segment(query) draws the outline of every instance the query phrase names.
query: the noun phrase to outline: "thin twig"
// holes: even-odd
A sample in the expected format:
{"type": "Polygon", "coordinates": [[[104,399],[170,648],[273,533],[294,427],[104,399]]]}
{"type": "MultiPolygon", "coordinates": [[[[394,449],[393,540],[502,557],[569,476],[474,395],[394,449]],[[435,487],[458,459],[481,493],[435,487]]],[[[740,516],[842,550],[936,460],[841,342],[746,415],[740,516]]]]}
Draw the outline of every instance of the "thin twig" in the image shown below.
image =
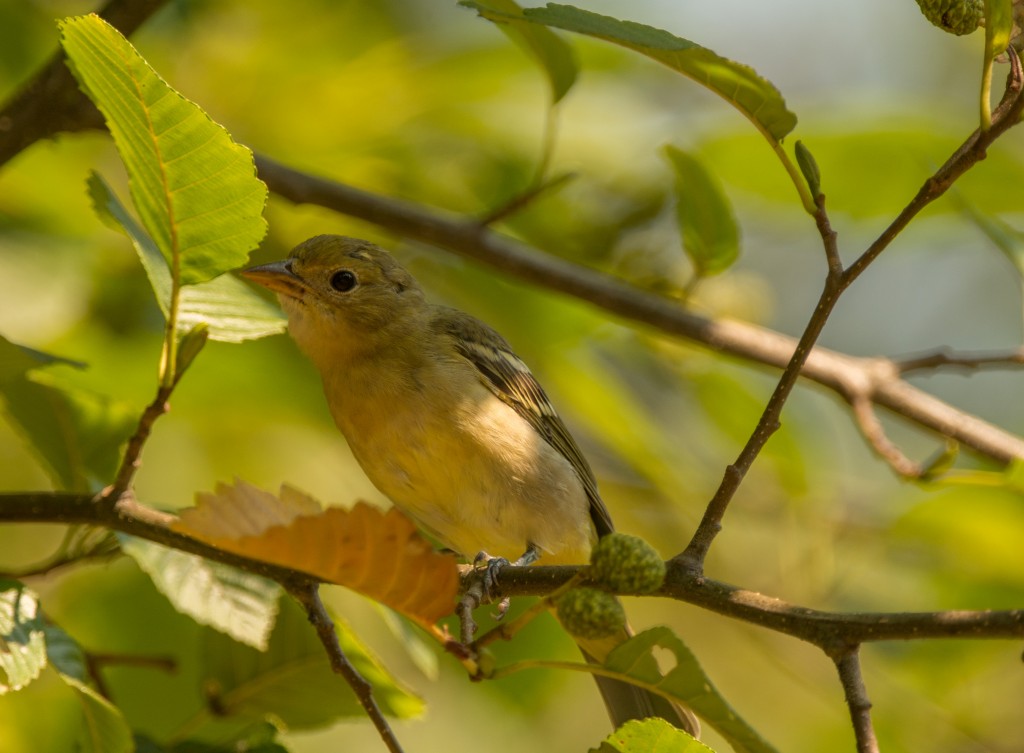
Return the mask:
{"type": "Polygon", "coordinates": [[[728,466],[721,481],[688,545],[675,559],[680,565],[700,574],[710,547],[721,528],[725,512],[749,469],[774,432],[779,428],[782,409],[798,379],[799,375],[842,292],[842,270],[835,244],[835,234],[831,229],[825,211],[823,197],[819,196],[817,222],[826,250],[829,270],[817,305],[755,427],[735,462],[728,466]]]}
{"type": "Polygon", "coordinates": [[[727,467],[722,480],[687,547],[675,558],[678,564],[700,574],[712,542],[721,530],[725,512],[750,467],[771,436],[778,429],[782,410],[812,349],[842,294],[926,206],[938,198],[965,172],[985,157],[988,146],[1003,133],[1018,122],[1024,105],[1021,89],[1024,79],[1019,58],[1013,55],[1013,63],[1003,99],[996,111],[991,129],[974,132],[944,165],[930,178],[890,225],[849,268],[843,270],[836,243],[836,234],[831,228],[825,209],[823,195],[817,198],[816,224],[825,249],[828,271],[821,295],[792,355],[755,428],[736,461],[727,467]]]}
{"type": "Polygon", "coordinates": [[[904,375],[915,371],[936,370],[945,367],[951,367],[971,371],[987,368],[1013,368],[1024,366],[1024,347],[1002,351],[978,352],[961,352],[946,348],[940,348],[936,350],[891,360],[900,375],[904,375]]]}
{"type": "Polygon", "coordinates": [[[402,748],[373,696],[373,687],[358,671],[347,658],[340,646],[334,625],[319,595],[319,583],[307,577],[297,579],[285,585],[290,594],[305,608],[307,615],[327,653],[333,671],[343,677],[370,718],[388,749],[392,753],[402,753],[402,748]]]}
{"type": "Polygon", "coordinates": [[[858,397],[851,401],[851,407],[857,424],[862,434],[876,454],[892,467],[894,471],[904,478],[913,479],[919,478],[922,473],[922,466],[908,458],[888,437],[869,399],[858,397]]]}
{"type": "Polygon", "coordinates": [[[155,398],[145,409],[141,415],[136,429],[126,446],[119,469],[113,483],[102,491],[97,497],[97,503],[113,504],[128,491],[137,472],[141,465],[141,453],[156,421],[169,410],[168,401],[176,384],[172,383],[166,386],[159,386],[155,398]]]}
{"type": "Polygon", "coordinates": [[[879,749],[870,713],[872,707],[862,675],[859,658],[859,646],[852,646],[833,657],[840,677],[855,734],[858,753],[878,753],[879,749]]]}
{"type": "Polygon", "coordinates": [[[564,173],[546,181],[533,183],[521,193],[513,197],[504,204],[490,211],[478,220],[479,224],[483,226],[491,225],[521,211],[540,196],[563,185],[576,177],[574,173],[564,173]]]}

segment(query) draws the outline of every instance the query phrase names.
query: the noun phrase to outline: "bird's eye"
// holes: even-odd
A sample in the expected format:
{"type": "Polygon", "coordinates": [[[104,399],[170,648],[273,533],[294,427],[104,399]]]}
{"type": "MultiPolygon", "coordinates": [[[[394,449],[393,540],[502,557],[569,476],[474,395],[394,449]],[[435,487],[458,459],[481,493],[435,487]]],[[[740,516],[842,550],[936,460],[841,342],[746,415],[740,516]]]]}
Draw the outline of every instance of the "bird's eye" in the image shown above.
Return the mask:
{"type": "Polygon", "coordinates": [[[330,284],[333,289],[339,292],[347,292],[353,289],[356,285],[357,279],[354,273],[349,270],[341,270],[334,273],[330,279],[330,284]]]}

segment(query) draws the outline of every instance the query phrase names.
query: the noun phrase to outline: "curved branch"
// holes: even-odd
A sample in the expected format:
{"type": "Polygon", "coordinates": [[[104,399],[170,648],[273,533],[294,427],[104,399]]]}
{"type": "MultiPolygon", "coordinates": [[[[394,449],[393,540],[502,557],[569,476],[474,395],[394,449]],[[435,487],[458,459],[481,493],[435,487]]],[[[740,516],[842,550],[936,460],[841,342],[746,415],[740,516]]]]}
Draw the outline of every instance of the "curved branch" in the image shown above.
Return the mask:
{"type": "MultiPolygon", "coordinates": [[[[795,350],[796,340],[778,332],[738,321],[709,319],[680,308],[676,302],[650,294],[600,272],[548,255],[480,226],[478,221],[462,219],[407,202],[380,196],[292,169],[257,154],[259,175],[275,193],[293,202],[314,204],[367,220],[406,237],[442,247],[484,263],[510,276],[584,300],[613,314],[704,345],[719,352],[782,370],[795,350]]],[[[843,395],[862,394],[879,406],[1004,464],[1024,457],[1024,439],[955,408],[900,380],[898,371],[881,380],[873,372],[878,360],[856,358],[815,346],[801,370],[801,375],[843,395]]],[[[78,90],[59,53],[0,111],[0,166],[28,145],[61,131],[75,132],[103,126],[98,112],[78,90]]],[[[127,35],[166,0],[112,0],[100,14],[127,35]]]]}
{"type": "MultiPolygon", "coordinates": [[[[541,252],[478,224],[404,201],[383,197],[337,182],[293,170],[265,156],[257,155],[258,173],[273,192],[295,203],[317,205],[373,222],[402,236],[442,247],[488,265],[518,279],[584,300],[610,313],[704,345],[716,351],[775,368],[785,368],[796,348],[796,339],[766,328],[728,319],[712,320],[682,308],[674,301],[641,290],[611,276],[541,252]]],[[[897,371],[884,359],[858,358],[815,346],[801,370],[801,376],[841,394],[846,400],[860,394],[894,413],[1004,464],[1024,457],[1024,439],[951,406],[901,380],[897,371]]]]}

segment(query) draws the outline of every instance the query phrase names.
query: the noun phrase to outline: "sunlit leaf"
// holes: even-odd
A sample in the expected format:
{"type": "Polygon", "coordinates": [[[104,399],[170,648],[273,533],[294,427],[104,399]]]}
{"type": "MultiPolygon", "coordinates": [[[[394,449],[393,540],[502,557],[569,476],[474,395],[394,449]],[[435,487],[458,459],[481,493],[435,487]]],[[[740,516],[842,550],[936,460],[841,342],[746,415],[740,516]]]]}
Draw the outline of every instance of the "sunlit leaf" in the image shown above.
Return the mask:
{"type": "Polygon", "coordinates": [[[664,151],[672,166],[675,177],[676,211],[677,221],[682,237],[684,250],[694,265],[696,274],[701,277],[719,273],[729,268],[739,256],[739,232],[732,209],[720,186],[694,156],[669,144],[664,151]]]}
{"type": "Polygon", "coordinates": [[[265,233],[266,225],[261,215],[267,198],[266,186],[257,179],[251,151],[233,142],[227,132],[195,105],[166,84],[118,31],[95,15],[67,19],[61,23],[62,43],[76,78],[104,116],[129,175],[133,201],[145,228],[182,284],[200,283],[241,265],[265,233]]]}
{"type": "Polygon", "coordinates": [[[656,627],[641,633],[612,650],[604,664],[607,669],[620,673],[622,677],[637,680],[648,686],[655,687],[689,706],[729,742],[738,753],[772,753],[775,749],[741,718],[736,713],[719,693],[701,667],[693,654],[671,630],[665,627],[656,627]],[[676,659],[676,666],[663,674],[653,653],[657,647],[670,651],[676,659]]]}
{"type": "MultiPolygon", "coordinates": [[[[548,3],[544,8],[524,8],[521,17],[533,22],[605,40],[634,50],[662,63],[699,83],[731,103],[773,142],[780,142],[796,126],[796,116],[788,110],[778,90],[749,67],[724,58],[693,42],[676,36],[666,31],[639,23],[624,21],[566,5],[548,3]]],[[[497,21],[519,19],[519,14],[497,11],[478,2],[464,2],[486,18],[497,21]]]]}
{"type": "MultiPolygon", "coordinates": [[[[282,720],[289,728],[298,729],[322,726],[342,717],[364,716],[365,712],[345,680],[331,670],[323,646],[303,611],[291,600],[285,600],[266,651],[261,652],[233,641],[218,633],[208,632],[203,646],[204,664],[202,671],[204,686],[219,716],[261,719],[271,715],[282,720]]],[[[392,678],[344,623],[334,619],[340,645],[346,656],[359,672],[373,687],[374,696],[383,711],[392,716],[407,718],[422,714],[423,702],[392,678]]]]}
{"type": "Polygon", "coordinates": [[[23,688],[38,676],[47,663],[44,622],[39,610],[38,598],[32,591],[16,581],[6,580],[0,582],[0,694],[23,688]]]}
{"type": "Polygon", "coordinates": [[[384,513],[362,502],[349,511],[334,507],[321,511],[316,500],[285,486],[278,497],[241,481],[232,486],[220,485],[214,494],[198,494],[196,507],[184,510],[174,528],[222,549],[305,572],[320,579],[346,586],[386,605],[427,627],[453,611],[459,576],[453,557],[436,553],[407,517],[393,508],[384,513]]]}
{"type": "Polygon", "coordinates": [[[82,753],[129,753],[135,749],[130,728],[120,710],[93,689],[73,677],[62,675],[64,682],[75,691],[81,706],[83,720],[82,729],[78,739],[78,750],[82,753]]]}
{"type": "Polygon", "coordinates": [[[259,576],[219,563],[132,537],[122,536],[122,547],[152,579],[157,587],[178,610],[192,617],[200,623],[222,631],[236,640],[262,650],[266,646],[277,615],[281,587],[275,583],[259,576]]]}
{"type": "Polygon", "coordinates": [[[607,737],[598,749],[593,749],[590,753],[714,753],[712,749],[660,718],[651,718],[643,720],[631,720],[620,727],[607,737]]]}
{"type": "Polygon", "coordinates": [[[511,38],[522,45],[535,58],[546,74],[552,91],[552,100],[555,104],[560,101],[574,84],[578,75],[578,67],[572,50],[566,42],[547,28],[522,19],[522,8],[512,0],[481,0],[481,2],[466,2],[460,3],[469,7],[477,7],[481,14],[493,21],[511,38]],[[483,11],[484,7],[497,13],[487,16],[483,11]]]}
{"type": "MultiPolygon", "coordinates": [[[[279,308],[257,294],[248,286],[230,275],[221,275],[209,281],[184,287],[180,293],[178,320],[179,330],[188,331],[201,324],[207,325],[210,339],[221,341],[236,342],[277,334],[285,330],[286,320],[279,308]]],[[[163,313],[167,315],[171,294],[171,275],[166,262],[150,236],[134,219],[105,182],[98,174],[92,173],[88,182],[89,193],[98,216],[109,226],[126,234],[132,241],[163,313]]]]}

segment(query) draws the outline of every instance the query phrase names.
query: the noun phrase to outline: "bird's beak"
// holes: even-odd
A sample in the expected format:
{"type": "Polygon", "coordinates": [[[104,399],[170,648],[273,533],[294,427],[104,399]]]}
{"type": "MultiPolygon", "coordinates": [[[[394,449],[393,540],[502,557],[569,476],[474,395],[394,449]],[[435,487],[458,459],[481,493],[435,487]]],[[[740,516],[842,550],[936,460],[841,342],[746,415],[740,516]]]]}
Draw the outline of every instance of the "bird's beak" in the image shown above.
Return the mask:
{"type": "Polygon", "coordinates": [[[292,272],[290,259],[252,267],[240,271],[241,275],[275,292],[301,301],[307,289],[303,280],[292,272]]]}

